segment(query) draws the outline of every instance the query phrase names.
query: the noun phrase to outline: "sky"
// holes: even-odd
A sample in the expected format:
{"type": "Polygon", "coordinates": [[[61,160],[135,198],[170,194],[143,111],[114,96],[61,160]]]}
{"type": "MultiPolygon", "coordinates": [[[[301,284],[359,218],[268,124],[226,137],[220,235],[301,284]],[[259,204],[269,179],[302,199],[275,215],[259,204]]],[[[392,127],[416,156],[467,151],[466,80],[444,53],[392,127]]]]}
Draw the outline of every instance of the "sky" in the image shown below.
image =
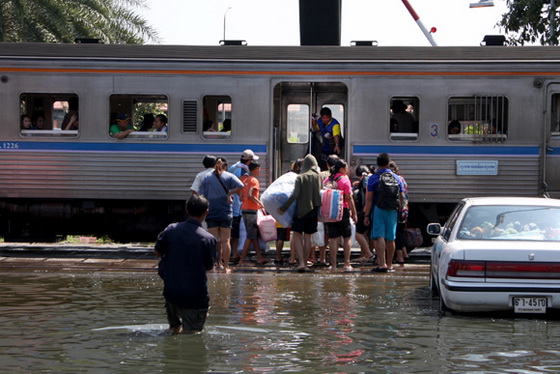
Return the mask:
{"type": "MultiPolygon", "coordinates": [[[[224,17],[226,40],[245,40],[247,44],[255,46],[272,45],[296,46],[300,44],[298,0],[144,0],[148,8],[138,11],[159,34],[160,44],[195,45],[217,45],[224,37],[224,17]]],[[[401,0],[342,0],[341,46],[349,46],[351,41],[360,40],[376,40],[379,46],[430,46],[429,42],[407,10],[401,0]]],[[[480,0],[408,0],[427,29],[438,28],[433,37],[438,46],[478,46],[485,35],[500,35],[500,30],[495,26],[507,9],[505,0],[494,0],[495,7],[479,8],[469,8],[469,4],[480,0]]]]}

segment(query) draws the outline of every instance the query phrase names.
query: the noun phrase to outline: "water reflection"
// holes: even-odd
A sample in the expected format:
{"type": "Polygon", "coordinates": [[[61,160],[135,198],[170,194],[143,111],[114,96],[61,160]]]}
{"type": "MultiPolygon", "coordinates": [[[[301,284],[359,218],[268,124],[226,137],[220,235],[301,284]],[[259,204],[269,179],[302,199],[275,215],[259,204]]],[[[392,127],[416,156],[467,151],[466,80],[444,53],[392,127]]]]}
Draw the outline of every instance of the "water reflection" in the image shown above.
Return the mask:
{"type": "Polygon", "coordinates": [[[0,324],[2,328],[0,344],[3,371],[11,373],[46,372],[129,373],[147,372],[154,373],[256,372],[357,373],[466,373],[508,372],[525,373],[547,373],[560,371],[560,321],[533,319],[506,319],[476,316],[456,316],[440,317],[437,312],[437,301],[432,299],[427,288],[426,272],[411,276],[361,276],[306,274],[211,274],[210,279],[212,302],[205,332],[195,335],[172,335],[167,330],[160,280],[155,274],[124,275],[0,274],[0,324]]]}

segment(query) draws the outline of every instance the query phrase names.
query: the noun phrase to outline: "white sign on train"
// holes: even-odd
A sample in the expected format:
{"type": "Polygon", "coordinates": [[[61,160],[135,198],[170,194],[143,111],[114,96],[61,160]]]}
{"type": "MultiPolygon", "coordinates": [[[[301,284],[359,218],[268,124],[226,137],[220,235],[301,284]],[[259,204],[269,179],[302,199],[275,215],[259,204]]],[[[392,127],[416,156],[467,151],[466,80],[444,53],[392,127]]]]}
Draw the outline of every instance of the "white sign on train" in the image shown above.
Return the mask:
{"type": "Polygon", "coordinates": [[[480,161],[460,160],[456,160],[456,175],[498,175],[498,161],[480,161]]]}

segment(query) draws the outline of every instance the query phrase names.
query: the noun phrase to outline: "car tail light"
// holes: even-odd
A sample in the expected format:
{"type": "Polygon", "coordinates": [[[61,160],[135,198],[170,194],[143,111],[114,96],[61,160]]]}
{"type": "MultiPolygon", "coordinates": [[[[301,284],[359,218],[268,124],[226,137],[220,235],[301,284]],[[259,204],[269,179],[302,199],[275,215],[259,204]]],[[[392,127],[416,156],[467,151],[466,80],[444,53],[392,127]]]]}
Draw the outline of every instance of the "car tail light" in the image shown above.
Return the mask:
{"type": "Polygon", "coordinates": [[[556,263],[526,263],[504,262],[487,262],[486,267],[486,278],[503,278],[526,279],[560,279],[560,264],[556,263]]]}
{"type": "Polygon", "coordinates": [[[447,276],[452,277],[466,277],[489,278],[526,279],[560,279],[560,263],[534,263],[512,262],[496,262],[474,261],[451,260],[448,265],[447,276]]]}
{"type": "Polygon", "coordinates": [[[485,261],[465,261],[451,260],[448,265],[447,276],[456,277],[476,277],[480,278],[485,276],[485,261]]]}

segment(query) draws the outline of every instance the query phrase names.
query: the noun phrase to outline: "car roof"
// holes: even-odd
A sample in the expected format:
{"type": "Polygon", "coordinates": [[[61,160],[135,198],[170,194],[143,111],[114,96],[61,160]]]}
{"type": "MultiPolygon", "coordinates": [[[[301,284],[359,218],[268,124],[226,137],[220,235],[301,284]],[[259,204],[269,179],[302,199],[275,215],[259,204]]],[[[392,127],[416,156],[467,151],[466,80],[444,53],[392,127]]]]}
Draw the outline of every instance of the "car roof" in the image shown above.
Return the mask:
{"type": "Polygon", "coordinates": [[[475,197],[471,198],[466,198],[462,201],[469,205],[475,205],[479,206],[488,205],[486,206],[495,205],[532,205],[547,206],[560,207],[560,200],[541,197],[475,197]]]}

